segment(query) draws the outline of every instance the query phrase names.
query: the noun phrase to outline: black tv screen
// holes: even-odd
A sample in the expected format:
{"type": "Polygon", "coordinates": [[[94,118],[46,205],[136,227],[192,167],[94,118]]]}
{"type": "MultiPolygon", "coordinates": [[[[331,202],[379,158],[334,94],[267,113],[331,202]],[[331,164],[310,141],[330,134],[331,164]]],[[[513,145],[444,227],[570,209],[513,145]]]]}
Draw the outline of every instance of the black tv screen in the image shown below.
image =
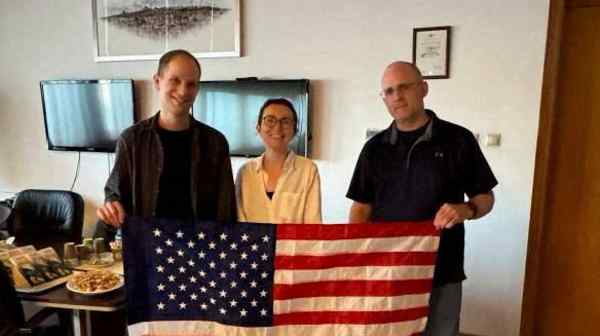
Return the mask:
{"type": "Polygon", "coordinates": [[[250,80],[228,81],[201,81],[200,90],[193,107],[193,114],[195,118],[221,131],[228,140],[231,155],[251,157],[259,155],[265,150],[256,130],[256,125],[260,107],[268,98],[287,98],[294,106],[298,115],[298,132],[290,146],[298,155],[309,156],[309,125],[309,80],[302,79],[298,80],[250,80]]]}
{"type": "Polygon", "coordinates": [[[115,152],[117,138],[123,130],[134,124],[134,97],[133,80],[127,79],[111,79],[107,80],[46,80],[40,82],[46,135],[49,150],[76,151],[115,152]]]}

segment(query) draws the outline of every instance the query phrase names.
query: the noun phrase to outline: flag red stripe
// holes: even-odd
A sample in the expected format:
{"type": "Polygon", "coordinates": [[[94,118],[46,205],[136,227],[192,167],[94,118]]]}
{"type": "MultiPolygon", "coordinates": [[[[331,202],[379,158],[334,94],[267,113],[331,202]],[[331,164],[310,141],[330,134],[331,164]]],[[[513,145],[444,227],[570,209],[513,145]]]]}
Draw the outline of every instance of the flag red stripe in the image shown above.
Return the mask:
{"type": "Polygon", "coordinates": [[[339,224],[317,225],[295,224],[280,224],[276,226],[277,235],[277,239],[310,240],[324,240],[347,239],[369,238],[382,237],[421,236],[435,236],[439,235],[439,231],[433,226],[432,220],[417,222],[390,222],[359,224],[339,224]]]}
{"type": "Polygon", "coordinates": [[[293,269],[297,270],[304,269],[323,269],[335,267],[360,266],[391,266],[414,265],[435,265],[436,256],[437,252],[382,252],[378,253],[355,253],[339,254],[328,256],[309,256],[305,255],[289,256],[275,256],[275,269],[293,269]]]}
{"type": "Polygon", "coordinates": [[[414,320],[428,316],[428,307],[419,307],[410,309],[374,312],[356,311],[346,311],[302,312],[282,314],[273,316],[273,321],[274,325],[298,324],[365,324],[388,323],[407,321],[414,320]]]}
{"type": "Polygon", "coordinates": [[[384,280],[367,280],[325,281],[295,284],[275,284],[273,287],[273,300],[279,300],[312,297],[347,296],[394,296],[430,293],[432,286],[432,279],[412,279],[410,280],[398,280],[394,281],[384,280]]]}

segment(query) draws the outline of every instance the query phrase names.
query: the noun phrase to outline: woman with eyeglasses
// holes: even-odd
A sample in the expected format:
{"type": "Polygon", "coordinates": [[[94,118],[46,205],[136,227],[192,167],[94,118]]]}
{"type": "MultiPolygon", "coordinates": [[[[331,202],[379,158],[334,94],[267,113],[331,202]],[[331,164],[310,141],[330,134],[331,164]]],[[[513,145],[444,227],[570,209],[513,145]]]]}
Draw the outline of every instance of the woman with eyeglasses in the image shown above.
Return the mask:
{"type": "Polygon", "coordinates": [[[311,160],[301,156],[297,156],[288,146],[298,131],[298,118],[294,107],[288,100],[281,98],[267,100],[260,109],[256,129],[265,147],[265,151],[262,155],[247,162],[239,169],[236,181],[236,192],[239,221],[266,223],[321,223],[321,208],[320,179],[317,167],[311,160]]]}

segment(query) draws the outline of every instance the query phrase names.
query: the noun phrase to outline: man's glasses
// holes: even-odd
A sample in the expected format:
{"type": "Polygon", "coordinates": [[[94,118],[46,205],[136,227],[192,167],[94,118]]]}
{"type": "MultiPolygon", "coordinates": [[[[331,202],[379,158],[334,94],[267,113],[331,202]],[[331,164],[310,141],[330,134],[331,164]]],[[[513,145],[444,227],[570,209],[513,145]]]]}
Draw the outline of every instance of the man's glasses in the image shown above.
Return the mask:
{"type": "Polygon", "coordinates": [[[295,123],[293,119],[289,118],[283,118],[279,119],[275,117],[271,116],[264,116],[262,119],[262,124],[268,128],[273,128],[279,123],[283,129],[291,129],[293,128],[295,123]]]}
{"type": "Polygon", "coordinates": [[[380,96],[383,98],[388,98],[392,96],[397,93],[400,94],[404,94],[408,91],[412,89],[418,84],[422,83],[422,79],[417,81],[404,83],[398,85],[385,88],[380,92],[380,96]]]}

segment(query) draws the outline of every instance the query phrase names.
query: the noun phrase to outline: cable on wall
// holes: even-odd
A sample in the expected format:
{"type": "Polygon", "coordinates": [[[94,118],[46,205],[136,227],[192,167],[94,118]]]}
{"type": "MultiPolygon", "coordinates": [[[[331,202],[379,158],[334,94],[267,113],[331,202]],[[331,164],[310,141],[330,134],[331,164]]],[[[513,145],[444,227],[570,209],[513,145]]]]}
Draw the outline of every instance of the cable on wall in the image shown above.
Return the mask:
{"type": "Polygon", "coordinates": [[[108,175],[110,178],[111,166],[111,162],[110,153],[107,153],[107,169],[108,175]]]}
{"type": "Polygon", "coordinates": [[[82,152],[78,152],[78,157],[76,169],[75,176],[73,180],[73,182],[71,186],[70,191],[73,191],[73,189],[77,180],[79,172],[80,165],[81,153],[82,152]]]}

